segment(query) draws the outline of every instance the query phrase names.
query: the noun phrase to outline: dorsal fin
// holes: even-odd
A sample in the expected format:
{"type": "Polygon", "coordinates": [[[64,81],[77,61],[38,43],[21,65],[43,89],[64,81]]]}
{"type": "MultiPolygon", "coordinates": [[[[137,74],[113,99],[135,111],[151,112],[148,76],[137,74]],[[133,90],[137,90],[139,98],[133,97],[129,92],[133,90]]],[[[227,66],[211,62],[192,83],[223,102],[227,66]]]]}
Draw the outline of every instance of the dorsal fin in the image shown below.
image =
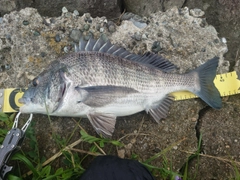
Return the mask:
{"type": "Polygon", "coordinates": [[[169,72],[175,69],[176,68],[174,64],[160,56],[159,55],[148,52],[143,55],[139,55],[131,53],[123,48],[116,45],[111,44],[109,40],[105,42],[101,37],[97,40],[91,38],[87,41],[86,41],[81,37],[79,42],[79,46],[75,46],[75,50],[76,52],[83,51],[93,51],[110,54],[123,58],[140,63],[148,66],[157,68],[165,72],[169,72]]]}

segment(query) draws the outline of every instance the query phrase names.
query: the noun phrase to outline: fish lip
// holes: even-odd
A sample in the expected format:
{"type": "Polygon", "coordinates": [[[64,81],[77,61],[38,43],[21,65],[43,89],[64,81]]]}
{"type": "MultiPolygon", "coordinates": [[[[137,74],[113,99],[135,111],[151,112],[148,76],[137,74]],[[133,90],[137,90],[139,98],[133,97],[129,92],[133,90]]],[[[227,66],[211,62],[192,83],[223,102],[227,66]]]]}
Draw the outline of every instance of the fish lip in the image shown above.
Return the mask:
{"type": "Polygon", "coordinates": [[[21,104],[25,105],[30,103],[31,102],[30,98],[23,97],[21,98],[17,101],[21,104]]]}
{"type": "Polygon", "coordinates": [[[22,97],[18,100],[18,102],[25,105],[26,104],[32,103],[33,101],[33,99],[35,95],[35,90],[37,90],[33,87],[29,87],[24,93],[22,97]]]}
{"type": "Polygon", "coordinates": [[[21,104],[25,104],[26,103],[24,99],[25,98],[21,98],[17,101],[21,104]]]}

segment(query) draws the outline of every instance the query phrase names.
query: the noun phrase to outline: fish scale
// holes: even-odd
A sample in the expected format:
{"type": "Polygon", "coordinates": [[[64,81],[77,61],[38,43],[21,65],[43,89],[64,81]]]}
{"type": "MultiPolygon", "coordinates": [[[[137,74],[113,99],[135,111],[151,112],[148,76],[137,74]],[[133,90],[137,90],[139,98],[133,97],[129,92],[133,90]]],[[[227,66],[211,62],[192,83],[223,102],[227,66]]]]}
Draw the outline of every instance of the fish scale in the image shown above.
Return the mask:
{"type": "MultiPolygon", "coordinates": [[[[76,69],[81,72],[81,76],[78,75],[75,70],[71,73],[70,78],[74,79],[77,83],[77,80],[82,79],[82,81],[86,81],[93,86],[98,85],[114,85],[123,86],[135,88],[142,92],[143,89],[147,90],[149,87],[149,82],[153,82],[155,83],[151,86],[155,88],[157,84],[161,84],[161,79],[157,78],[163,74],[162,72],[156,69],[150,69],[142,65],[135,62],[127,61],[123,59],[119,58],[120,59],[115,59],[109,55],[104,55],[107,56],[101,59],[97,52],[93,52],[91,56],[87,57],[84,55],[78,59],[78,58],[75,59],[76,63],[70,63],[70,71],[72,64],[76,64],[76,69]],[[92,64],[87,69],[77,64],[84,64],[84,62],[92,64]],[[112,82],[109,82],[111,78],[112,82]],[[128,79],[128,81],[125,80],[128,79]]],[[[69,64],[66,58],[66,65],[69,64]]]]}

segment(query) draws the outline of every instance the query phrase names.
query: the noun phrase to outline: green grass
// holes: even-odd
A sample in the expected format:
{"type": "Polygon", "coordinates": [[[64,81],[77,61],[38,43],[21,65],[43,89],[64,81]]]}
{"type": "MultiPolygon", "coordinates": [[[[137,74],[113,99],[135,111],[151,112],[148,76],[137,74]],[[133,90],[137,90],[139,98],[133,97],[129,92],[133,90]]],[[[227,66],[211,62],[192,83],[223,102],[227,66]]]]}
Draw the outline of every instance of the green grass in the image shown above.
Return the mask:
{"type": "MultiPolygon", "coordinates": [[[[34,122],[31,123],[26,133],[26,137],[29,147],[27,151],[19,151],[12,156],[11,161],[15,163],[15,169],[9,173],[8,180],[29,180],[27,179],[35,180],[57,180],[74,179],[82,174],[85,170],[83,164],[98,155],[111,154],[117,154],[117,149],[124,147],[122,140],[111,140],[100,137],[90,136],[76,121],[76,126],[68,137],[62,138],[57,134],[53,134],[53,138],[60,150],[58,152],[48,159],[39,153],[39,147],[34,128],[34,122]],[[79,133],[81,138],[73,142],[73,136],[75,133],[79,133]],[[84,144],[84,149],[75,148],[80,144],[84,144]],[[62,167],[57,167],[55,163],[61,161],[62,167]]],[[[168,153],[171,152],[172,148],[184,140],[171,144],[166,148],[150,157],[146,160],[142,162],[156,177],[158,179],[175,180],[176,177],[181,177],[182,180],[188,180],[188,170],[189,162],[194,159],[197,160],[196,166],[196,175],[198,170],[199,160],[202,155],[200,151],[201,147],[201,137],[196,152],[192,153],[188,156],[184,165],[179,172],[174,171],[172,161],[169,160],[168,153]],[[160,161],[161,163],[160,167],[154,166],[154,161],[160,161]]],[[[0,112],[0,126],[2,127],[0,130],[0,143],[3,141],[7,131],[11,129],[15,114],[8,115],[0,112]]],[[[239,165],[232,161],[232,165],[235,173],[231,179],[240,180],[240,174],[238,169],[239,165]]],[[[136,152],[132,152],[131,158],[139,160],[141,159],[140,155],[136,152]]]]}

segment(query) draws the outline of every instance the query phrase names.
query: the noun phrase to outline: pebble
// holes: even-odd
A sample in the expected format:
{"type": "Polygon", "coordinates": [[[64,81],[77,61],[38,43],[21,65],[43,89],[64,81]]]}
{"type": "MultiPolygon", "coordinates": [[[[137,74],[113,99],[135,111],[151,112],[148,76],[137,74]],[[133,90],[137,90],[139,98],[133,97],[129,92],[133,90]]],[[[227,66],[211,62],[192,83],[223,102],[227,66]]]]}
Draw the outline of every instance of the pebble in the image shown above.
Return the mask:
{"type": "Polygon", "coordinates": [[[50,21],[50,23],[55,23],[57,21],[53,18],[51,18],[50,21]]]}
{"type": "Polygon", "coordinates": [[[137,27],[141,29],[146,27],[147,25],[145,22],[139,21],[133,18],[131,18],[130,21],[137,27]]]}
{"type": "Polygon", "coordinates": [[[202,9],[194,8],[196,9],[191,9],[190,11],[190,15],[192,15],[194,17],[201,17],[205,15],[204,11],[200,10],[202,9]]]}
{"type": "Polygon", "coordinates": [[[219,39],[214,39],[214,43],[217,44],[220,42],[219,39]]]}
{"type": "Polygon", "coordinates": [[[65,17],[69,18],[70,17],[73,15],[69,12],[67,12],[66,14],[65,12],[65,17]]]}
{"type": "Polygon", "coordinates": [[[227,42],[226,38],[224,37],[222,37],[221,40],[225,45],[227,42]]]}
{"type": "Polygon", "coordinates": [[[230,146],[228,145],[224,146],[227,148],[230,148],[230,146]]]}
{"type": "Polygon", "coordinates": [[[189,11],[188,7],[183,7],[185,8],[181,8],[179,11],[179,14],[186,17],[189,15],[189,11]]]}
{"type": "Polygon", "coordinates": [[[100,24],[96,24],[96,27],[95,27],[97,31],[100,31],[101,25],[100,24]]]}
{"type": "Polygon", "coordinates": [[[121,18],[121,20],[128,20],[132,22],[135,26],[141,29],[142,28],[146,27],[147,25],[147,24],[144,19],[139,16],[132,13],[127,12],[127,13],[124,14],[121,18]]]}
{"type": "Polygon", "coordinates": [[[23,25],[27,26],[28,24],[29,26],[29,21],[25,20],[23,21],[23,25]]]}
{"type": "Polygon", "coordinates": [[[94,35],[90,32],[84,36],[84,40],[88,41],[89,39],[94,37],[94,35]]]}
{"type": "Polygon", "coordinates": [[[155,41],[152,46],[151,50],[156,53],[158,53],[161,49],[160,42],[159,41],[155,41]]]}
{"type": "Polygon", "coordinates": [[[49,18],[44,19],[45,22],[43,22],[47,24],[45,25],[50,25],[51,23],[51,19],[49,18]]]}
{"type": "Polygon", "coordinates": [[[36,31],[33,31],[33,35],[36,36],[40,36],[40,32],[36,31]]]}
{"type": "MultiPolygon", "coordinates": [[[[165,19],[162,23],[163,26],[164,24],[164,26],[168,24],[168,23],[165,19]]],[[[156,25],[158,23],[157,21],[156,25]]]]}
{"type": "Polygon", "coordinates": [[[91,18],[91,14],[90,13],[86,13],[84,14],[86,19],[87,19],[91,18]]]}
{"type": "Polygon", "coordinates": [[[11,36],[12,35],[8,34],[6,35],[6,39],[11,40],[11,36]]]}
{"type": "Polygon", "coordinates": [[[147,35],[146,34],[142,34],[142,39],[145,40],[147,39],[147,35]]]}
{"type": "Polygon", "coordinates": [[[59,34],[58,33],[55,37],[55,41],[58,42],[62,41],[61,40],[61,38],[59,34]]]}
{"type": "Polygon", "coordinates": [[[109,32],[115,32],[116,30],[115,26],[114,25],[110,25],[108,28],[109,32]]]}
{"type": "Polygon", "coordinates": [[[78,16],[79,16],[79,12],[76,10],[74,10],[73,13],[73,15],[78,16]]]}
{"type": "Polygon", "coordinates": [[[138,41],[141,41],[141,37],[142,37],[140,33],[139,32],[135,32],[133,38],[138,41]]]}
{"type": "Polygon", "coordinates": [[[108,36],[107,35],[103,33],[101,36],[102,40],[106,41],[104,42],[108,41],[108,36]]]}
{"type": "Polygon", "coordinates": [[[4,18],[0,17],[0,24],[3,23],[3,19],[4,18]]]}
{"type": "Polygon", "coordinates": [[[69,47],[67,46],[65,46],[63,50],[64,50],[65,53],[68,53],[69,51],[69,47]]]}
{"type": "Polygon", "coordinates": [[[6,70],[8,70],[12,67],[8,64],[4,64],[6,65],[2,65],[0,68],[0,72],[2,72],[6,70]]]}
{"type": "Polygon", "coordinates": [[[92,23],[92,19],[90,13],[85,13],[84,16],[84,21],[90,23],[92,23]]]}
{"type": "Polygon", "coordinates": [[[120,158],[124,158],[125,156],[125,151],[126,150],[122,149],[117,151],[118,155],[120,158]]]}
{"type": "Polygon", "coordinates": [[[92,23],[92,19],[90,17],[87,21],[88,23],[92,23]]]}
{"type": "Polygon", "coordinates": [[[41,57],[45,57],[46,55],[46,53],[44,52],[42,52],[40,53],[41,57]]]}
{"type": "Polygon", "coordinates": [[[84,28],[85,31],[88,31],[90,27],[90,25],[89,24],[85,24],[83,28],[84,28]]]}
{"type": "Polygon", "coordinates": [[[200,26],[203,27],[207,26],[208,24],[205,18],[202,18],[202,20],[200,26]]]}
{"type": "Polygon", "coordinates": [[[67,13],[68,11],[66,7],[63,7],[62,9],[62,13],[67,13]]]}
{"type": "Polygon", "coordinates": [[[173,149],[176,150],[178,149],[178,146],[173,146],[173,149]]]}
{"type": "Polygon", "coordinates": [[[99,31],[102,33],[104,32],[104,28],[102,26],[99,31]]]}
{"type": "Polygon", "coordinates": [[[5,69],[8,70],[12,67],[8,64],[5,64],[5,69]]]}
{"type": "Polygon", "coordinates": [[[108,20],[106,19],[103,20],[104,23],[108,23],[108,20]]]}
{"type": "Polygon", "coordinates": [[[70,38],[75,42],[79,42],[79,40],[82,34],[80,30],[76,29],[73,29],[70,34],[70,38]]]}

